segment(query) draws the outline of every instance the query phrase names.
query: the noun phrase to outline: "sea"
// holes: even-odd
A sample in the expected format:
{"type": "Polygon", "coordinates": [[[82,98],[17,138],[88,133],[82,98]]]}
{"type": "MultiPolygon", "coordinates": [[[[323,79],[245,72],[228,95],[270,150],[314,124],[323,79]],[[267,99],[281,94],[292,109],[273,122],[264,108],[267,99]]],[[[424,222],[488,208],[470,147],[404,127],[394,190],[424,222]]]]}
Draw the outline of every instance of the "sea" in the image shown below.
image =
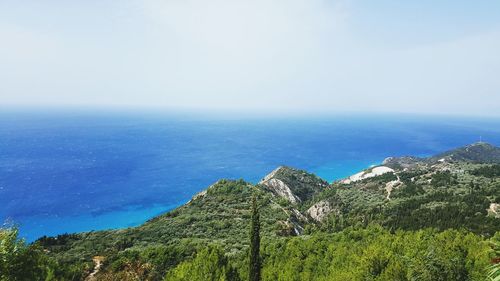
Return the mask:
{"type": "Polygon", "coordinates": [[[106,111],[18,110],[5,110],[0,112],[0,223],[19,226],[20,236],[31,242],[44,235],[50,236],[66,233],[133,227],[185,203],[195,194],[220,179],[243,179],[254,184],[278,166],[284,165],[309,171],[330,182],[341,179],[368,167],[380,164],[387,156],[427,156],[482,140],[498,146],[500,142],[500,118],[425,116],[419,115],[347,114],[309,117],[305,116],[240,116],[236,113],[226,115],[220,114],[106,111]]]}

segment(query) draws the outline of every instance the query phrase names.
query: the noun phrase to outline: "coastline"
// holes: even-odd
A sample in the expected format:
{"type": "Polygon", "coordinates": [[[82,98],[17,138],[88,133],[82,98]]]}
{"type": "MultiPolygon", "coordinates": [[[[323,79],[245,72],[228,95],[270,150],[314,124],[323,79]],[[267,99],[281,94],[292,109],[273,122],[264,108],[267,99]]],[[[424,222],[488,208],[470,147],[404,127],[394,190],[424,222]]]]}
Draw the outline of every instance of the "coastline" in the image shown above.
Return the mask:
{"type": "Polygon", "coordinates": [[[19,224],[20,230],[20,237],[24,238],[28,242],[32,242],[43,236],[55,236],[67,233],[74,233],[107,230],[125,229],[131,227],[135,227],[144,223],[148,220],[178,207],[186,202],[169,205],[156,205],[146,208],[138,206],[129,206],[122,210],[107,212],[98,215],[84,214],[76,216],[56,217],[57,216],[43,215],[33,216],[19,224]],[[58,231],[64,225],[65,232],[58,231]]]}
{"type": "MultiPolygon", "coordinates": [[[[95,215],[85,214],[74,216],[58,216],[42,215],[32,216],[25,220],[20,225],[20,237],[24,238],[28,242],[33,242],[43,236],[56,236],[60,234],[125,229],[138,226],[155,217],[179,207],[189,202],[189,199],[172,204],[166,205],[155,204],[149,207],[133,206],[127,206],[122,210],[105,212],[95,215]],[[64,226],[65,232],[57,231],[62,226],[64,226]]],[[[375,165],[379,165],[382,161],[353,161],[333,162],[314,168],[311,172],[330,183],[347,177],[375,165]]],[[[196,191],[190,198],[198,193],[196,191]]],[[[209,186],[206,186],[200,190],[203,190],[209,186]]],[[[301,169],[300,167],[295,167],[301,169]]]]}

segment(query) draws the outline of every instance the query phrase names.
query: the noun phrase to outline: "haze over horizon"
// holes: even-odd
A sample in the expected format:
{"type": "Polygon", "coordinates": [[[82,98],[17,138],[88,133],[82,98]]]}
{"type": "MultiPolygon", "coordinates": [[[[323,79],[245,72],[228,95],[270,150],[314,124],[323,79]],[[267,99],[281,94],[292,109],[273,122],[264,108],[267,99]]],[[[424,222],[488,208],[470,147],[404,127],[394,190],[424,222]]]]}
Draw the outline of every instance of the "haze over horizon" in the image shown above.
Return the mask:
{"type": "Polygon", "coordinates": [[[211,1],[193,0],[179,1],[175,0],[113,1],[70,1],[0,1],[0,108],[28,107],[160,108],[182,110],[295,113],[387,112],[458,115],[500,116],[500,51],[500,1],[430,1],[406,2],[395,1],[319,0],[215,0],[211,1]]]}

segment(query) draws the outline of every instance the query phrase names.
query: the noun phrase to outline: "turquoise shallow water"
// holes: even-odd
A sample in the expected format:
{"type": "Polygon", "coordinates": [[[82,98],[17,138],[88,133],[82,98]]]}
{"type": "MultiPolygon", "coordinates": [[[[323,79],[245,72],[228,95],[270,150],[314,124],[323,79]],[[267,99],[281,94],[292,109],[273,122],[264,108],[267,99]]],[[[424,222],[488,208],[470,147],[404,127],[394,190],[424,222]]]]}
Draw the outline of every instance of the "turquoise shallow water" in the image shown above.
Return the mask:
{"type": "Polygon", "coordinates": [[[184,203],[194,194],[221,178],[243,178],[254,183],[279,165],[287,165],[311,171],[329,181],[342,178],[382,161],[385,157],[407,155],[425,156],[477,141],[481,135],[484,140],[500,146],[500,119],[451,118],[412,116],[372,116],[348,115],[319,118],[231,118],[165,114],[66,112],[45,113],[41,112],[11,111],[0,113],[0,220],[11,220],[20,225],[21,234],[31,241],[42,235],[125,227],[137,225],[152,217],[184,203]]]}

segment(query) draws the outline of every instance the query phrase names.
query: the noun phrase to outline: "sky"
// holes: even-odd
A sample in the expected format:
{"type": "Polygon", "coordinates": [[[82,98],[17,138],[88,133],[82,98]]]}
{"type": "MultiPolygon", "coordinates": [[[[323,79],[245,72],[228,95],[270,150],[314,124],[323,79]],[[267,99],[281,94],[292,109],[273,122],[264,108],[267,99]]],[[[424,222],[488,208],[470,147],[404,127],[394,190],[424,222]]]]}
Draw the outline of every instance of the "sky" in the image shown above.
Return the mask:
{"type": "Polygon", "coordinates": [[[500,1],[424,0],[415,1],[365,0],[133,0],[38,1],[0,0],[0,107],[88,107],[235,112],[312,114],[317,113],[374,112],[500,116],[500,1]]]}

